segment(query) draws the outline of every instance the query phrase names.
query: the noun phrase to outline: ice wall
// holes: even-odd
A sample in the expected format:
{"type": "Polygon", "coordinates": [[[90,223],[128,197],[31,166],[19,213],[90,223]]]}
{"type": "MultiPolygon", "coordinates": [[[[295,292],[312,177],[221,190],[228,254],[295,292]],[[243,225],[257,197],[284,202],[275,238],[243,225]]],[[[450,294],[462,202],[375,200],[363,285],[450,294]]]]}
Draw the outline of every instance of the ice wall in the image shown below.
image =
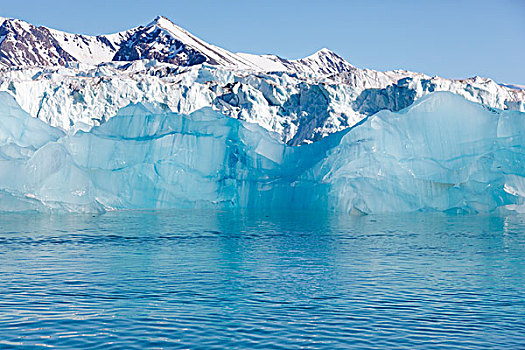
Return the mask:
{"type": "Polygon", "coordinates": [[[346,134],[338,145],[312,171],[311,177],[330,184],[328,204],[332,208],[368,213],[437,210],[474,213],[491,211],[501,208],[523,211],[525,194],[525,113],[494,110],[468,101],[460,97],[447,92],[440,92],[425,97],[398,113],[383,111],[365,120],[346,134]]]}
{"type": "Polygon", "coordinates": [[[88,131],[64,134],[23,112],[9,95],[1,93],[0,101],[0,210],[50,209],[94,212],[115,209],[155,209],[209,207],[298,208],[339,210],[354,213],[374,213],[425,210],[445,210],[457,212],[481,212],[497,210],[523,210],[525,194],[524,113],[490,110],[449,93],[434,93],[397,113],[382,111],[368,118],[355,127],[330,136],[312,144],[298,147],[286,146],[262,127],[227,117],[207,107],[185,116],[138,104],[128,106],[107,122],[88,131]]]}

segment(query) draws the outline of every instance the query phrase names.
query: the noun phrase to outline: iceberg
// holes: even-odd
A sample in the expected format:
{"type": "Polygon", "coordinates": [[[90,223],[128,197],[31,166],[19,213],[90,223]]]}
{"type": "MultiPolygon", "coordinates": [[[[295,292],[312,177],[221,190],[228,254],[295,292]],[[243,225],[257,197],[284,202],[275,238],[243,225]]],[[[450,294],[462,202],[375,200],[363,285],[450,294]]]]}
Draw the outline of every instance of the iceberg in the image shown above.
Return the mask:
{"type": "Polygon", "coordinates": [[[451,93],[439,92],[426,96],[399,112],[381,111],[365,119],[357,125],[308,145],[290,146],[283,144],[278,137],[260,126],[226,116],[207,107],[186,115],[170,112],[151,105],[135,104],[123,108],[110,120],[89,130],[71,130],[66,133],[32,117],[21,109],[10,95],[0,92],[0,210],[57,210],[87,212],[126,209],[215,208],[295,208],[343,211],[360,214],[431,210],[474,213],[501,210],[524,211],[525,187],[525,113],[496,110],[471,102],[451,93]]]}
{"type": "Polygon", "coordinates": [[[525,113],[492,109],[466,100],[449,92],[439,92],[426,96],[400,112],[381,111],[347,132],[338,145],[332,149],[324,159],[312,169],[312,178],[320,179],[330,185],[328,204],[333,208],[366,213],[398,212],[435,210],[465,213],[488,212],[501,209],[523,211],[525,194],[525,113]]]}

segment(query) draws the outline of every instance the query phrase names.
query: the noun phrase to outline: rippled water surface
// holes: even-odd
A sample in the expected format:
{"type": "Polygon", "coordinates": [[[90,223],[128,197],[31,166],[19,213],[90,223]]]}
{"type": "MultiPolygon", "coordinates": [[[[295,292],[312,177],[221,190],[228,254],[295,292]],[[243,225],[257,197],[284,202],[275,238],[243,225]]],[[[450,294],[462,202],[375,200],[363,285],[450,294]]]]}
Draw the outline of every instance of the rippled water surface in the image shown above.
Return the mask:
{"type": "Polygon", "coordinates": [[[438,214],[352,217],[311,212],[250,213],[215,211],[179,211],[174,212],[118,212],[95,216],[32,214],[0,214],[0,348],[80,348],[118,349],[171,348],[263,349],[412,348],[423,349],[460,348],[525,348],[525,216],[449,216],[438,214]]]}

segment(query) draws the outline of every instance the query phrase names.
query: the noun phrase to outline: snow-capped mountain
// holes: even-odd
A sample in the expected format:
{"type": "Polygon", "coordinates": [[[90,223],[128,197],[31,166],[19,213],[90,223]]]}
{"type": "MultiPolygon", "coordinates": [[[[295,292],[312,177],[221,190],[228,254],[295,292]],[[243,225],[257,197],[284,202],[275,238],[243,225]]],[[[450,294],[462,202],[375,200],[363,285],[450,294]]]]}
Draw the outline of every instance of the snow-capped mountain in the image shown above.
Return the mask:
{"type": "Polygon", "coordinates": [[[54,37],[49,29],[44,27],[37,27],[23,21],[14,19],[5,19],[0,27],[0,63],[4,66],[13,66],[17,67],[28,66],[38,66],[63,65],[67,62],[75,60],[70,54],[61,47],[59,42],[54,37]]]}
{"type": "Polygon", "coordinates": [[[308,57],[297,60],[286,60],[274,55],[235,54],[219,47],[206,43],[164,17],[160,16],[148,24],[115,34],[94,36],[67,33],[42,26],[38,27],[18,19],[2,18],[0,29],[0,61],[4,66],[11,67],[65,66],[69,61],[95,65],[112,61],[133,61],[146,59],[178,66],[192,66],[205,63],[209,65],[232,68],[268,71],[289,71],[312,75],[328,75],[351,71],[354,67],[341,57],[327,49],[323,49],[308,57]]]}
{"type": "Polygon", "coordinates": [[[113,58],[114,61],[131,61],[143,59],[155,59],[156,61],[174,64],[178,66],[191,66],[204,63],[221,66],[244,68],[256,68],[250,62],[228,51],[205,42],[194,36],[190,33],[176,25],[164,17],[158,17],[146,27],[138,27],[129,39],[121,43],[119,49],[113,58]]]}
{"type": "Polygon", "coordinates": [[[107,35],[91,36],[72,34],[43,27],[38,27],[18,19],[4,19],[0,28],[1,43],[0,48],[1,63],[8,67],[24,67],[65,65],[69,62],[78,62],[86,64],[97,64],[113,61],[132,61],[144,59],[154,59],[159,62],[170,63],[180,66],[189,66],[205,63],[213,65],[242,68],[258,68],[252,62],[219,47],[206,43],[163,17],[158,17],[149,24],[119,33],[107,35]]]}
{"type": "Polygon", "coordinates": [[[86,129],[104,122],[116,114],[117,110],[131,103],[140,102],[186,114],[208,106],[228,116],[256,123],[273,132],[284,142],[293,145],[313,142],[327,135],[354,125],[365,117],[383,109],[397,111],[408,106],[421,97],[435,91],[449,91],[492,108],[525,111],[525,90],[498,84],[492,80],[478,77],[461,80],[451,80],[402,70],[385,72],[357,68],[332,51],[323,49],[303,59],[289,60],[273,55],[257,55],[242,53],[234,53],[205,42],[163,17],[158,17],[149,24],[115,34],[95,36],[72,34],[34,25],[17,19],[0,19],[0,91],[8,91],[26,111],[33,116],[66,130],[86,129]]]}

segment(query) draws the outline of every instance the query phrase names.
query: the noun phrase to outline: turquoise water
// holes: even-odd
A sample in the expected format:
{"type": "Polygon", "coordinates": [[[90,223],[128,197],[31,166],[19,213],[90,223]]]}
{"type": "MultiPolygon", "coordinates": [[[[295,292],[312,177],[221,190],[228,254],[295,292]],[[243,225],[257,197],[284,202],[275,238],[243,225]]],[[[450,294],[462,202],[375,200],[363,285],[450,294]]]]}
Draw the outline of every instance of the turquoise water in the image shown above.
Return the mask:
{"type": "Polygon", "coordinates": [[[353,217],[315,212],[250,213],[221,211],[132,212],[109,213],[99,216],[32,214],[0,214],[0,348],[59,348],[138,349],[153,348],[280,349],[407,348],[428,349],[455,348],[525,348],[525,216],[450,216],[439,214],[353,217]]]}

